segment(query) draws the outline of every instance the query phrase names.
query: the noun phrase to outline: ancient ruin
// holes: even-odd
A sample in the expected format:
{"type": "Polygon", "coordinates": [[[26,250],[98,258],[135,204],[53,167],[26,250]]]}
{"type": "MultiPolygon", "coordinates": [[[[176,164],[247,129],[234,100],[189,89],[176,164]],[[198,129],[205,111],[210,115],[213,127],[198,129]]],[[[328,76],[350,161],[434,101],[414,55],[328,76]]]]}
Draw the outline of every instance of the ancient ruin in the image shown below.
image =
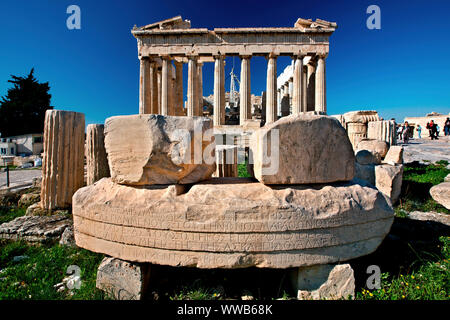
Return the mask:
{"type": "Polygon", "coordinates": [[[214,108],[213,112],[214,126],[224,125],[225,105],[225,88],[224,59],[228,56],[239,56],[241,60],[240,114],[240,125],[251,119],[251,100],[250,59],[254,56],[264,56],[267,60],[267,84],[265,104],[266,124],[278,120],[277,111],[277,56],[291,56],[294,64],[292,86],[293,114],[309,111],[315,111],[326,113],[325,70],[325,61],[329,51],[329,38],[337,27],[336,23],[329,22],[319,19],[315,21],[302,19],[298,19],[294,26],[289,28],[216,28],[212,30],[190,27],[190,22],[178,16],[170,19],[133,29],[132,33],[138,41],[138,53],[141,65],[140,80],[140,99],[139,114],[149,113],[165,115],[180,115],[184,113],[182,97],[183,88],[182,69],[184,64],[188,65],[188,87],[186,116],[202,116],[202,106],[198,103],[203,100],[202,93],[202,67],[204,63],[214,62],[214,108]],[[315,93],[307,95],[302,82],[314,76],[314,82],[309,82],[307,87],[315,93]]]}
{"type": "Polygon", "coordinates": [[[45,115],[44,138],[44,155],[42,169],[42,181],[41,200],[40,204],[41,208],[50,210],[62,208],[68,208],[72,203],[72,197],[76,190],[84,185],[84,133],[85,127],[84,114],[75,112],[56,110],[48,110],[45,115]]]}
{"type": "MultiPolygon", "coordinates": [[[[368,183],[354,180],[358,160],[352,148],[363,138],[367,138],[367,116],[343,117],[346,124],[362,123],[366,132],[352,140],[339,121],[326,115],[325,78],[325,61],[329,48],[328,38],[336,28],[336,23],[299,19],[293,28],[241,28],[191,29],[189,21],[177,17],[131,30],[138,41],[138,50],[141,63],[139,115],[117,116],[105,119],[104,143],[111,175],[78,190],[73,197],[74,234],[77,245],[92,251],[103,253],[116,259],[105,260],[99,271],[97,286],[118,293],[118,286],[125,290],[127,297],[140,297],[144,290],[143,284],[150,271],[132,265],[137,263],[204,268],[298,268],[294,283],[300,297],[347,297],[354,291],[354,276],[350,266],[339,263],[374,252],[388,232],[393,221],[393,211],[390,198],[368,183]],[[252,129],[246,132],[224,129],[224,57],[234,55],[241,57],[240,128],[252,129]],[[267,89],[263,95],[264,126],[251,119],[250,60],[255,54],[267,57],[267,89]],[[283,118],[278,119],[276,58],[282,54],[293,57],[292,98],[280,105],[283,118]],[[215,62],[214,93],[212,119],[202,117],[202,63],[215,62]],[[237,140],[244,137],[246,143],[245,153],[251,162],[248,168],[255,178],[235,178],[237,167],[222,160],[228,157],[236,158],[240,155],[237,140]],[[181,69],[184,63],[188,64],[188,92],[187,109],[183,109],[181,69]],[[132,288],[119,279],[109,278],[112,273],[131,278],[132,288]],[[323,283],[317,292],[308,283],[323,283]],[[120,269],[127,264],[127,272],[120,269]],[[316,273],[313,279],[305,279],[316,273]]],[[[370,165],[372,160],[381,165],[373,173],[377,178],[387,152],[374,150],[358,157],[370,165]]],[[[370,120],[379,120],[378,116],[370,114],[370,120]]]]}
{"type": "Polygon", "coordinates": [[[97,181],[104,177],[109,177],[110,173],[107,156],[104,143],[104,124],[89,124],[86,129],[86,151],[87,183],[88,185],[92,184],[97,181]]]}

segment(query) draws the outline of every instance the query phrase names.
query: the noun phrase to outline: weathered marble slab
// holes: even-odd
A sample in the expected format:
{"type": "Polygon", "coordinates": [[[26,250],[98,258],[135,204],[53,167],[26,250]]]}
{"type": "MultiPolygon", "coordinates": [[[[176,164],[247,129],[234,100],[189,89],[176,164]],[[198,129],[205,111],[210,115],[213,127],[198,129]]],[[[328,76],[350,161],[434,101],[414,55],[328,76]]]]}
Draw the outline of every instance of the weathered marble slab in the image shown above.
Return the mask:
{"type": "Polygon", "coordinates": [[[219,178],[195,185],[190,188],[179,186],[153,186],[140,188],[115,184],[110,179],[104,178],[93,185],[79,190],[75,195],[73,209],[75,237],[78,246],[125,260],[171,265],[196,266],[202,268],[235,268],[252,266],[282,268],[337,262],[367,254],[375,250],[389,230],[393,220],[393,211],[389,201],[376,189],[351,183],[343,183],[330,186],[287,186],[270,187],[249,179],[219,178]]]}

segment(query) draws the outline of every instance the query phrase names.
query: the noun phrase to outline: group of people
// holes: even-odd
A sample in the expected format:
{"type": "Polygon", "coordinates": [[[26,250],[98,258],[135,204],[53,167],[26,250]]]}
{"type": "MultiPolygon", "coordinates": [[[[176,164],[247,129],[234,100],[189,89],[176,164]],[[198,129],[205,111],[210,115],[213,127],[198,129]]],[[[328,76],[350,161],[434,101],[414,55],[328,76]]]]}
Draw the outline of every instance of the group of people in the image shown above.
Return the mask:
{"type": "MultiPolygon", "coordinates": [[[[411,134],[409,130],[409,126],[407,120],[403,125],[399,125],[397,129],[397,140],[403,140],[403,143],[408,143],[411,134]]],[[[426,129],[429,130],[429,135],[432,140],[439,140],[439,134],[441,129],[439,125],[432,120],[426,124],[426,129]]],[[[450,136],[450,118],[447,118],[444,125],[444,132],[445,136],[450,136]]],[[[416,127],[417,135],[419,139],[422,139],[421,135],[422,128],[419,124],[416,127]]]]}

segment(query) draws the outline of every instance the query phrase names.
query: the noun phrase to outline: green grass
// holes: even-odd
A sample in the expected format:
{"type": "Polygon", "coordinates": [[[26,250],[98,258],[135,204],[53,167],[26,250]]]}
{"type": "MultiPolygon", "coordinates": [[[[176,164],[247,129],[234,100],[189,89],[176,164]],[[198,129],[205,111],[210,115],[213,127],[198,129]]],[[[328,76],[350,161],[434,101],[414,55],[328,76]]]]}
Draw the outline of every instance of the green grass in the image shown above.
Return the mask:
{"type": "Polygon", "coordinates": [[[393,275],[387,272],[382,274],[381,283],[381,288],[376,290],[368,290],[364,288],[356,294],[356,299],[363,300],[450,300],[450,274],[449,270],[450,266],[450,237],[440,237],[441,245],[441,255],[437,262],[431,259],[427,259],[422,256],[418,255],[418,259],[417,263],[420,265],[417,270],[405,274],[393,275]]]}
{"type": "Polygon", "coordinates": [[[238,177],[251,177],[247,170],[247,166],[248,160],[246,160],[245,163],[242,163],[238,164],[238,177]]]}
{"type": "Polygon", "coordinates": [[[401,209],[408,212],[415,211],[420,211],[427,212],[432,211],[450,214],[450,211],[431,198],[429,191],[431,187],[444,181],[444,179],[450,172],[446,167],[449,163],[443,160],[432,164],[425,165],[417,163],[408,164],[404,166],[403,180],[401,196],[400,195],[399,204],[396,208],[396,214],[401,214],[401,209]]]}
{"type": "Polygon", "coordinates": [[[69,299],[81,299],[85,300],[104,299],[105,297],[102,291],[95,288],[97,268],[104,256],[86,250],[74,247],[62,246],[57,244],[51,245],[30,245],[22,241],[14,241],[0,240],[0,269],[2,270],[0,274],[0,300],[19,299],[19,300],[38,299],[54,300],[69,299]],[[82,284],[79,290],[73,289],[74,294],[71,296],[68,289],[62,292],[58,292],[53,286],[61,282],[67,276],[66,271],[69,265],[76,265],[80,267],[82,284]],[[14,262],[13,257],[22,255],[28,257],[18,262],[14,262]]]}
{"type": "Polygon", "coordinates": [[[11,207],[4,207],[0,206],[0,224],[11,221],[20,216],[24,216],[26,212],[26,208],[19,207],[15,207],[9,208],[11,207]]]}
{"type": "Polygon", "coordinates": [[[219,292],[215,292],[214,289],[209,288],[205,285],[198,281],[197,282],[193,281],[195,282],[191,285],[187,286],[181,288],[174,293],[173,296],[169,297],[170,300],[215,300],[220,299],[221,296],[219,292]]]}

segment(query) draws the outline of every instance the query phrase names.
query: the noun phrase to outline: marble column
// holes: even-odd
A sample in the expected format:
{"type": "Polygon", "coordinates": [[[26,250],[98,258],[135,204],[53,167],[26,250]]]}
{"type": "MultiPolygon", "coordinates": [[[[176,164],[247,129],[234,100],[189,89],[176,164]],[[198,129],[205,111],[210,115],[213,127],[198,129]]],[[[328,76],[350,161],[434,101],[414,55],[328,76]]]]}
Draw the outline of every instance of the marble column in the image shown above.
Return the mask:
{"type": "Polygon", "coordinates": [[[224,56],[214,56],[215,61],[214,72],[214,109],[213,120],[214,126],[219,126],[225,124],[225,85],[224,62],[224,56]]]}
{"type": "Polygon", "coordinates": [[[158,79],[157,70],[158,68],[156,62],[152,61],[150,64],[150,72],[151,100],[151,111],[148,113],[154,114],[158,114],[159,110],[158,103],[159,99],[158,95],[159,91],[158,86],[158,79]]]}
{"type": "Polygon", "coordinates": [[[151,113],[151,89],[152,91],[151,82],[150,65],[150,61],[148,57],[140,57],[140,80],[139,103],[139,114],[146,114],[151,113]]]}
{"type": "Polygon", "coordinates": [[[183,63],[178,61],[175,61],[175,71],[176,75],[175,80],[176,81],[175,88],[175,115],[180,116],[184,115],[183,100],[183,63]]]}
{"type": "Polygon", "coordinates": [[[314,111],[315,109],[315,66],[312,64],[315,62],[310,61],[307,65],[307,111],[314,111]]]}
{"type": "Polygon", "coordinates": [[[198,62],[197,65],[197,80],[198,98],[198,102],[196,110],[196,115],[199,116],[203,116],[203,85],[202,74],[203,62],[198,62]]]}
{"type": "Polygon", "coordinates": [[[169,57],[162,57],[162,62],[161,83],[161,115],[168,115],[169,113],[169,64],[170,60],[169,57]]]}
{"type": "Polygon", "coordinates": [[[292,112],[293,114],[297,114],[303,111],[303,98],[302,94],[303,90],[303,56],[295,56],[294,59],[293,81],[292,112]]]}
{"type": "Polygon", "coordinates": [[[294,78],[292,77],[290,78],[289,79],[289,83],[288,81],[289,87],[289,105],[291,108],[292,104],[292,96],[294,88],[293,83],[294,85],[294,78]]]}
{"type": "Polygon", "coordinates": [[[304,112],[308,111],[307,110],[307,99],[308,95],[307,94],[307,66],[303,66],[302,71],[302,107],[301,111],[304,112]]]}
{"type": "Polygon", "coordinates": [[[317,59],[316,75],[315,82],[315,111],[323,112],[326,113],[325,88],[325,56],[323,55],[319,55],[317,59]]]}
{"type": "Polygon", "coordinates": [[[172,63],[169,63],[169,100],[168,98],[169,104],[168,113],[171,117],[176,115],[175,106],[175,72],[174,67],[172,63]]]}
{"type": "Polygon", "coordinates": [[[188,79],[187,102],[187,116],[195,116],[195,111],[198,104],[198,100],[197,77],[197,57],[189,57],[188,64],[188,79]]]}
{"type": "Polygon", "coordinates": [[[104,177],[109,177],[110,173],[108,161],[104,143],[104,124],[89,124],[86,129],[86,165],[87,185],[90,185],[104,177]]]}
{"type": "Polygon", "coordinates": [[[266,103],[266,124],[271,123],[277,120],[277,80],[276,59],[277,59],[275,55],[271,54],[268,58],[267,77],[266,103]]]}
{"type": "Polygon", "coordinates": [[[57,110],[47,110],[45,114],[44,127],[44,154],[42,168],[41,200],[40,205],[42,209],[52,210],[57,209],[70,208],[73,194],[84,185],[84,166],[85,144],[85,117],[83,113],[57,110]]]}
{"type": "Polygon", "coordinates": [[[251,119],[251,98],[250,63],[250,56],[241,56],[241,64],[240,87],[240,125],[244,125],[245,121],[251,119]]]}
{"type": "Polygon", "coordinates": [[[156,114],[161,114],[161,98],[162,80],[162,72],[160,68],[158,66],[157,71],[157,92],[158,102],[158,106],[156,114]]]}

